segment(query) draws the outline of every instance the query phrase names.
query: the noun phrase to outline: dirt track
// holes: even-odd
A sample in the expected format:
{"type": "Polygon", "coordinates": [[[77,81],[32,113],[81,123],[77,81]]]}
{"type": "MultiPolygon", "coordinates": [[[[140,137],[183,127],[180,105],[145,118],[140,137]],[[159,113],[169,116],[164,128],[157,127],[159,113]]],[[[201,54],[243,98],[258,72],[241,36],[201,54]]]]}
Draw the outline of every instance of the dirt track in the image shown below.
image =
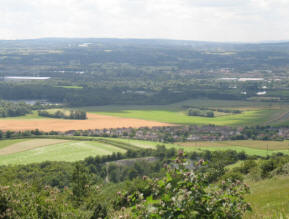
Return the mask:
{"type": "Polygon", "coordinates": [[[171,124],[157,122],[138,119],[124,118],[109,116],[87,113],[88,119],[86,120],[75,120],[53,119],[23,119],[15,120],[17,119],[5,120],[0,120],[0,130],[12,130],[16,131],[31,130],[38,129],[42,131],[59,131],[80,130],[114,128],[131,127],[136,128],[143,127],[166,126],[171,126],[171,124]]]}

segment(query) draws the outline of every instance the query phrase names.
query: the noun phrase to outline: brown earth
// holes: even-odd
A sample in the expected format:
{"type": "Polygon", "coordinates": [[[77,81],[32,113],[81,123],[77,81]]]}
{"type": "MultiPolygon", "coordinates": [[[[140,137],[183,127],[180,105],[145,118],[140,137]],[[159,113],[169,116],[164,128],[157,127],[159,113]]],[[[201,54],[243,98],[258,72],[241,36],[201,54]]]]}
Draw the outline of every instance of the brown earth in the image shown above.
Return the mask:
{"type": "Polygon", "coordinates": [[[0,155],[4,155],[11,154],[24,151],[29,150],[40,147],[57,144],[60,143],[68,142],[68,140],[56,139],[35,139],[33,140],[28,140],[26,141],[13,144],[1,149],[0,150],[0,155]]]}
{"type": "Polygon", "coordinates": [[[98,129],[121,128],[125,127],[126,128],[130,127],[135,128],[144,127],[167,126],[172,126],[171,124],[145,120],[128,118],[123,118],[110,116],[87,113],[88,119],[86,120],[76,120],[54,119],[23,119],[15,120],[17,119],[5,120],[0,120],[0,130],[10,130],[14,131],[33,130],[38,129],[42,131],[60,131],[79,130],[98,129]]]}

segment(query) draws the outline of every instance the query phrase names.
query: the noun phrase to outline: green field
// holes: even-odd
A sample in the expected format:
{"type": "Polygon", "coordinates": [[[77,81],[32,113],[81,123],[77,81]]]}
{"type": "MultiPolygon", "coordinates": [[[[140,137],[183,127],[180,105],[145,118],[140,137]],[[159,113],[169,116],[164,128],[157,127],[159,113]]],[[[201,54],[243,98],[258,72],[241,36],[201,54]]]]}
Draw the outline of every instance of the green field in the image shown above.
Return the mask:
{"type": "Polygon", "coordinates": [[[11,140],[0,140],[0,149],[7,147],[11,145],[25,141],[29,140],[27,139],[15,139],[11,140]]]}
{"type": "Polygon", "coordinates": [[[145,141],[141,140],[121,139],[113,139],[111,140],[119,141],[140,147],[145,148],[154,148],[158,145],[165,145],[168,149],[173,147],[177,149],[182,149],[188,152],[197,151],[195,152],[207,150],[211,151],[222,150],[234,150],[238,152],[242,152],[243,151],[250,155],[254,155],[265,156],[270,155],[274,153],[281,152],[285,154],[289,154],[289,141],[282,141],[284,142],[276,141],[255,141],[251,140],[241,141],[230,141],[208,142],[204,141],[200,142],[191,142],[186,144],[180,143],[171,144],[158,142],[145,141]],[[270,145],[268,152],[267,149],[267,144],[270,145]]]}
{"type": "Polygon", "coordinates": [[[239,126],[237,125],[246,126],[244,125],[270,124],[289,123],[289,116],[284,117],[288,110],[288,106],[285,104],[277,104],[275,103],[273,108],[273,103],[248,101],[224,101],[214,100],[199,99],[195,100],[190,100],[168,105],[140,106],[120,106],[116,105],[81,108],[89,112],[113,116],[129,118],[134,118],[154,121],[178,124],[191,124],[202,125],[211,124],[220,125],[239,126]],[[207,107],[227,109],[237,109],[243,112],[240,114],[226,114],[224,115],[216,113],[216,117],[212,118],[193,116],[187,116],[186,111],[183,107],[184,105],[194,107],[207,107]]]}
{"type": "Polygon", "coordinates": [[[241,153],[243,151],[250,155],[268,156],[274,153],[281,152],[285,154],[289,154],[289,141],[278,142],[280,141],[254,141],[250,140],[246,141],[234,141],[212,142],[201,142],[179,143],[172,144],[139,140],[135,140],[115,138],[105,138],[83,137],[67,137],[68,141],[61,143],[45,143],[45,138],[36,139],[0,140],[0,153],[3,148],[7,150],[10,146],[15,151],[15,145],[20,148],[23,141],[23,147],[27,146],[29,140],[36,146],[27,150],[8,154],[0,155],[0,165],[13,164],[21,164],[34,163],[46,161],[74,161],[81,160],[89,156],[104,155],[112,154],[114,152],[124,152],[128,149],[134,150],[140,148],[156,148],[157,145],[164,145],[168,148],[182,149],[187,152],[191,152],[195,151],[198,152],[207,150],[211,151],[222,150],[234,150],[241,153]],[[267,144],[271,146],[267,152],[267,144]]]}
{"type": "Polygon", "coordinates": [[[281,141],[270,141],[250,140],[230,140],[228,141],[215,141],[211,142],[199,141],[192,142],[180,143],[179,144],[185,147],[198,147],[202,148],[211,147],[244,147],[248,148],[266,150],[270,151],[283,150],[289,150],[289,140],[281,141]]]}
{"type": "Polygon", "coordinates": [[[252,219],[259,218],[274,218],[278,219],[283,218],[283,219],[288,218],[289,212],[289,178],[288,176],[284,177],[275,177],[271,179],[264,180],[257,182],[253,182],[249,183],[251,194],[247,195],[245,198],[251,205],[253,209],[252,213],[246,214],[244,218],[252,219]]]}
{"type": "MultiPolygon", "coordinates": [[[[112,116],[128,118],[132,118],[148,120],[175,124],[194,125],[206,125],[208,124],[234,126],[259,125],[289,125],[289,105],[284,103],[259,102],[251,101],[214,100],[202,99],[196,99],[194,100],[189,100],[167,105],[146,105],[142,106],[138,105],[130,105],[126,106],[122,105],[95,106],[78,108],[87,112],[112,116]],[[215,117],[213,118],[194,116],[188,116],[187,111],[183,106],[197,107],[205,107],[219,109],[242,110],[241,114],[222,113],[215,111],[215,117]]],[[[25,116],[4,118],[0,118],[0,120],[19,119],[47,119],[47,118],[38,116],[37,112],[35,111],[32,113],[25,116]]],[[[70,109],[62,109],[66,111],[70,109]]]]}
{"type": "MultiPolygon", "coordinates": [[[[99,156],[111,154],[114,152],[125,152],[125,150],[111,145],[98,142],[94,141],[70,141],[68,142],[40,147],[25,151],[14,153],[15,154],[0,155],[0,165],[15,164],[24,164],[41,162],[46,161],[74,161],[81,160],[87,157],[92,156],[101,155],[99,156]]],[[[7,144],[6,147],[10,147],[7,144]]]]}

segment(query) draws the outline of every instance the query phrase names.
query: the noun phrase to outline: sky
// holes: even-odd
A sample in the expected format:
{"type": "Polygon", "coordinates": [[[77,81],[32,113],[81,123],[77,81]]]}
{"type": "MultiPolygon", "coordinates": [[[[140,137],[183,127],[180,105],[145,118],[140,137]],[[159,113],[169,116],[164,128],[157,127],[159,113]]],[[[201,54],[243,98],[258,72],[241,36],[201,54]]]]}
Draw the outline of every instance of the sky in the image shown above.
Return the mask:
{"type": "Polygon", "coordinates": [[[229,42],[249,42],[268,41],[289,40],[289,0],[0,0],[0,39],[26,39],[48,37],[61,37],[102,38],[106,37],[113,38],[155,38],[229,42]]]}

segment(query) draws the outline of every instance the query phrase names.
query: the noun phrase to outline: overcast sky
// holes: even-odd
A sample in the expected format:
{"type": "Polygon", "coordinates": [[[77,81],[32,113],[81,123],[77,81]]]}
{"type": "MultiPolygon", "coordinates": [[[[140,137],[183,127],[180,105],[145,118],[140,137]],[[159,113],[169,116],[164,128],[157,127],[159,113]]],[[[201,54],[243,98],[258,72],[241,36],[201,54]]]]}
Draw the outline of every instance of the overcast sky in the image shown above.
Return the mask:
{"type": "Polygon", "coordinates": [[[49,37],[97,37],[140,38],[156,38],[177,39],[211,41],[244,41],[289,40],[289,0],[0,0],[0,39],[15,39],[49,37]]]}

